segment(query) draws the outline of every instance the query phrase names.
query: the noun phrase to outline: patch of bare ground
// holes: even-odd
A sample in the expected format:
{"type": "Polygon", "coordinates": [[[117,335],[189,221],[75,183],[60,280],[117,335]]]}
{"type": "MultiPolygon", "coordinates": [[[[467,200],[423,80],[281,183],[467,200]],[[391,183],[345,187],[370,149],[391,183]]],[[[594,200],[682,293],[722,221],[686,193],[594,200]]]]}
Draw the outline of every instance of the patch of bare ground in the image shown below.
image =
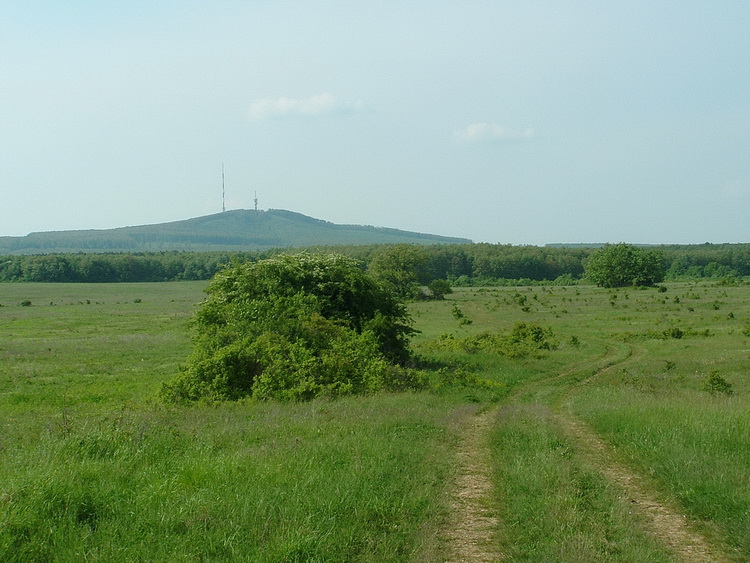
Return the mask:
{"type": "Polygon", "coordinates": [[[496,511],[493,507],[493,490],[489,447],[487,443],[491,424],[497,413],[497,407],[473,415],[463,427],[457,458],[459,466],[453,487],[450,502],[450,516],[447,529],[442,533],[448,545],[448,561],[454,563],[487,563],[499,561],[503,559],[494,540],[498,531],[499,519],[496,511]]]}

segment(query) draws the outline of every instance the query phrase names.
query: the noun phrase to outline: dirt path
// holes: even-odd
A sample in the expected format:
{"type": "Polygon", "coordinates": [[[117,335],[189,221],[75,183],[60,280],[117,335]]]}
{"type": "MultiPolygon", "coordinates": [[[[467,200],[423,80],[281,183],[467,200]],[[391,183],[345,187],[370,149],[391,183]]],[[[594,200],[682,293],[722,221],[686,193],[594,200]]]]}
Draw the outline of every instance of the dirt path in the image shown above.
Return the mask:
{"type": "MultiPolygon", "coordinates": [[[[720,563],[731,561],[694,529],[688,519],[675,508],[657,498],[646,479],[618,461],[614,449],[582,421],[573,415],[568,405],[570,398],[577,389],[630,359],[634,351],[628,347],[607,349],[603,356],[594,362],[585,362],[562,374],[518,388],[503,404],[513,404],[513,399],[530,392],[538,391],[576,373],[589,373],[578,379],[574,379],[566,390],[557,395],[555,414],[560,427],[571,437],[580,450],[599,471],[618,488],[636,511],[644,518],[648,532],[674,553],[676,561],[703,563],[720,563]]],[[[457,456],[459,467],[450,503],[451,517],[448,528],[442,534],[448,543],[449,557],[447,561],[454,563],[490,563],[505,559],[498,546],[500,520],[497,510],[493,505],[490,452],[488,442],[491,426],[498,413],[499,406],[469,417],[469,422],[463,426],[461,444],[457,456]]]]}
{"type": "MultiPolygon", "coordinates": [[[[487,443],[492,422],[497,416],[500,406],[470,416],[469,421],[461,426],[461,441],[457,456],[459,467],[453,487],[449,507],[451,515],[447,528],[441,534],[447,542],[449,555],[447,563],[490,563],[506,559],[499,550],[497,539],[500,521],[496,510],[493,506],[493,490],[489,447],[487,443]]],[[[595,361],[595,369],[590,361],[581,363],[567,373],[554,376],[548,382],[567,377],[572,373],[588,368],[591,374],[595,374],[598,368],[605,369],[620,362],[630,354],[618,357],[615,351],[607,349],[603,357],[595,361]]],[[[508,404],[529,389],[527,385],[516,389],[503,403],[508,404]]],[[[536,382],[530,387],[538,387],[542,382],[536,382]]]]}
{"type": "Polygon", "coordinates": [[[448,528],[443,534],[448,542],[449,554],[447,561],[454,563],[488,563],[503,560],[494,541],[499,527],[499,518],[493,506],[490,454],[487,442],[492,422],[497,415],[498,407],[474,415],[464,429],[458,454],[459,469],[454,485],[450,505],[451,517],[448,528]]]}
{"type": "Polygon", "coordinates": [[[590,375],[569,388],[558,401],[557,416],[560,425],[601,473],[621,490],[625,497],[644,518],[648,526],[647,531],[670,549],[680,561],[702,563],[717,563],[729,561],[721,552],[712,546],[703,536],[693,529],[688,519],[674,507],[657,499],[644,478],[617,460],[614,449],[586,424],[572,414],[569,404],[571,395],[581,386],[585,385],[610,370],[625,363],[630,357],[639,357],[644,352],[636,351],[632,349],[618,361],[607,363],[590,375]]]}
{"type": "Polygon", "coordinates": [[[632,505],[644,518],[648,526],[647,531],[674,552],[678,561],[716,563],[728,561],[723,555],[709,544],[704,537],[692,529],[687,518],[674,508],[656,499],[650,491],[643,478],[616,460],[612,448],[584,423],[569,416],[559,415],[558,420],[561,427],[572,437],[582,451],[594,464],[604,476],[617,486],[632,505]]]}

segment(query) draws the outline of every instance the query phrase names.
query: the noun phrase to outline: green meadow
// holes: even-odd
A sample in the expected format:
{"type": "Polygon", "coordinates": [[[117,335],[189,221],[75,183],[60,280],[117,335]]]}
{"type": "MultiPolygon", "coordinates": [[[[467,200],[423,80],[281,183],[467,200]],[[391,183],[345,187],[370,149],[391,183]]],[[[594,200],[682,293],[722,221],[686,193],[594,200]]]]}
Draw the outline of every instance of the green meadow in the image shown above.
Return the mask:
{"type": "Polygon", "coordinates": [[[445,300],[410,304],[417,334],[412,342],[431,378],[430,390],[295,403],[245,401],[184,406],[165,405],[156,398],[162,383],[172,378],[191,350],[191,321],[207,282],[116,284],[0,284],[0,561],[377,561],[382,562],[462,560],[453,539],[455,483],[465,461],[459,452],[477,417],[489,415],[491,424],[477,442],[486,450],[492,487],[480,503],[498,517],[483,546],[493,559],[519,561],[680,561],[682,557],[611,476],[613,464],[637,478],[644,495],[684,516],[688,527],[726,560],[750,560],[750,377],[750,286],[701,282],[668,283],[659,288],[610,290],[581,285],[458,289],[445,300]],[[522,322],[539,346],[519,346],[512,340],[522,322]],[[594,454],[587,431],[607,446],[607,455],[594,454]]]}

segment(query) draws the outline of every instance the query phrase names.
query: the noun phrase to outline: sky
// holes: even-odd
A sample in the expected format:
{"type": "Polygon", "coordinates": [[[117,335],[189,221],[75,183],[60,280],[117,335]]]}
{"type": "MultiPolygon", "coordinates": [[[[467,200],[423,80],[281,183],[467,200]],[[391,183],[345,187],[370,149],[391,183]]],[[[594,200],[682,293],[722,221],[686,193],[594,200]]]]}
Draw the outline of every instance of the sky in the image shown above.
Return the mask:
{"type": "Polygon", "coordinates": [[[680,244],[750,242],[750,1],[638,1],[435,0],[319,1],[6,0],[0,3],[0,236],[20,236],[37,231],[108,228],[175,221],[222,211],[222,165],[227,209],[252,209],[257,192],[258,209],[286,209],[336,223],[373,225],[506,244],[612,242],[680,244]]]}

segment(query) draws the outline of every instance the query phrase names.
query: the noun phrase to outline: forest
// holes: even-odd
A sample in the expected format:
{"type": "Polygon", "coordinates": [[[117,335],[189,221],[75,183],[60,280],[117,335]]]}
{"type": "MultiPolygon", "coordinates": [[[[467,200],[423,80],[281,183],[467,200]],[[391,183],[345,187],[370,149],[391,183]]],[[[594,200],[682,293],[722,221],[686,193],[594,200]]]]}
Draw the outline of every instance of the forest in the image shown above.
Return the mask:
{"type": "MultiPolygon", "coordinates": [[[[367,266],[384,253],[404,253],[417,258],[419,265],[418,280],[425,284],[436,279],[447,279],[457,286],[504,285],[543,283],[571,284],[582,278],[586,262],[597,248],[585,246],[523,246],[481,243],[465,244],[413,245],[408,244],[316,247],[308,250],[319,252],[334,252],[355,258],[367,266]]],[[[171,251],[133,253],[17,255],[0,256],[0,282],[84,282],[93,283],[207,280],[223,267],[235,261],[254,261],[289,252],[293,249],[282,249],[240,252],[193,252],[171,251]]],[[[750,275],[750,244],[706,244],[697,245],[665,245],[648,247],[662,252],[667,280],[738,277],[750,275]]]]}

